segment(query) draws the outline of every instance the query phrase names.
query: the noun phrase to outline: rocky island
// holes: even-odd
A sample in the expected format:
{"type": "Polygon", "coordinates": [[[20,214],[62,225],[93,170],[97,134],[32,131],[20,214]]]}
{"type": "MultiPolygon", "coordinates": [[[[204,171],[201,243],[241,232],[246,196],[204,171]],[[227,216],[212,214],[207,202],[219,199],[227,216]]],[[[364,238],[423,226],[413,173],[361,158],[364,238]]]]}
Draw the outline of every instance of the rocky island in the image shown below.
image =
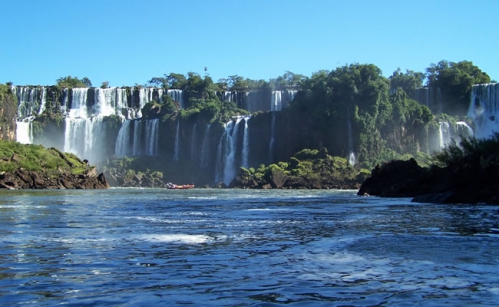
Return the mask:
{"type": "Polygon", "coordinates": [[[54,148],[47,149],[40,145],[26,145],[10,141],[0,141],[0,188],[7,189],[105,189],[109,187],[105,177],[102,173],[98,174],[96,168],[88,164],[88,161],[79,159],[76,155],[68,153],[64,153],[54,148]]]}
{"type": "Polygon", "coordinates": [[[405,161],[397,160],[386,163],[373,169],[371,176],[362,184],[357,195],[368,195],[386,197],[412,197],[414,202],[433,203],[486,203],[495,204],[499,203],[499,134],[495,133],[491,138],[479,140],[475,138],[463,139],[459,144],[453,142],[441,152],[434,156],[434,163],[428,167],[422,167],[413,159],[405,161]]]}

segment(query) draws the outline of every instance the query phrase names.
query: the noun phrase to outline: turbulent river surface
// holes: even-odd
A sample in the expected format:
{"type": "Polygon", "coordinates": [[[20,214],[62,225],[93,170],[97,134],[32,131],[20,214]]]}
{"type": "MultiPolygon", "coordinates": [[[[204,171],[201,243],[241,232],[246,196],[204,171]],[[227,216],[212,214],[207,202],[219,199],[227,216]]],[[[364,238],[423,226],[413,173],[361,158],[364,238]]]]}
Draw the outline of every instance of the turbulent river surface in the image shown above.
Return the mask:
{"type": "Polygon", "coordinates": [[[497,306],[499,299],[499,206],[418,204],[402,198],[388,199],[355,196],[355,191],[299,191],[211,189],[172,190],[156,189],[112,189],[93,191],[0,191],[0,306],[22,305],[45,306],[61,305],[78,306],[321,306],[497,306]]]}

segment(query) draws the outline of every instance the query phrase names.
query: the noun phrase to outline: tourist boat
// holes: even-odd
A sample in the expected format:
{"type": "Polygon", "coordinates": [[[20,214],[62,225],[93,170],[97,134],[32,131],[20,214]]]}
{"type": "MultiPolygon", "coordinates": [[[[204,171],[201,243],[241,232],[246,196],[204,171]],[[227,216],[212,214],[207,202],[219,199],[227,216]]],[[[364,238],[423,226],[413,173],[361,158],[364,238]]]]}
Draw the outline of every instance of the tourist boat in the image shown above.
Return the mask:
{"type": "Polygon", "coordinates": [[[187,189],[194,188],[194,184],[191,184],[179,185],[171,183],[167,183],[166,186],[167,189],[187,189]]]}

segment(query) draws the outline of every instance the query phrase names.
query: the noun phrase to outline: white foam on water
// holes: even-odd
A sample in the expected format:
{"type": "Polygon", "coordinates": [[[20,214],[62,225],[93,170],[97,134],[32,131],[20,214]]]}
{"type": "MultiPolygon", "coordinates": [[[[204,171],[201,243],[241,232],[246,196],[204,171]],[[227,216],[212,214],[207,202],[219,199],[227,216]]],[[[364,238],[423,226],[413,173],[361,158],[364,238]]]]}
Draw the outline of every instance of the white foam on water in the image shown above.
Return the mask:
{"type": "Polygon", "coordinates": [[[204,235],[177,234],[154,234],[152,235],[143,235],[139,237],[139,239],[151,242],[164,243],[175,243],[196,244],[207,243],[212,241],[211,237],[204,235]]]}

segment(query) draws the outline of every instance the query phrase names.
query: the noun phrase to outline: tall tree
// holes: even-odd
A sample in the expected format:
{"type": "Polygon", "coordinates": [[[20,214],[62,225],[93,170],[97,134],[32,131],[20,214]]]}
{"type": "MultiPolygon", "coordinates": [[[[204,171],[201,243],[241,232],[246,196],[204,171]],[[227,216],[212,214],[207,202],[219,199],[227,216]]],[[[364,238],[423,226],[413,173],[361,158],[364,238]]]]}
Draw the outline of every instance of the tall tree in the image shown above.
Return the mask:
{"type": "Polygon", "coordinates": [[[411,70],[407,70],[404,74],[399,67],[397,70],[393,72],[392,76],[389,77],[390,81],[390,87],[392,91],[394,91],[401,88],[407,93],[409,97],[413,97],[414,91],[419,88],[423,87],[423,82],[425,78],[425,74],[422,72],[416,72],[411,70]]]}
{"type": "Polygon", "coordinates": [[[489,83],[491,78],[486,73],[482,71],[470,61],[450,62],[443,60],[436,64],[432,64],[427,70],[427,74],[428,86],[439,88],[442,94],[443,111],[450,114],[464,116],[469,108],[471,89],[474,84],[489,83]]]}
{"type": "Polygon", "coordinates": [[[87,78],[80,79],[77,77],[65,76],[67,77],[62,77],[56,80],[57,84],[55,84],[59,87],[64,88],[78,88],[91,87],[87,84],[90,83],[91,86],[91,81],[87,78]]]}

